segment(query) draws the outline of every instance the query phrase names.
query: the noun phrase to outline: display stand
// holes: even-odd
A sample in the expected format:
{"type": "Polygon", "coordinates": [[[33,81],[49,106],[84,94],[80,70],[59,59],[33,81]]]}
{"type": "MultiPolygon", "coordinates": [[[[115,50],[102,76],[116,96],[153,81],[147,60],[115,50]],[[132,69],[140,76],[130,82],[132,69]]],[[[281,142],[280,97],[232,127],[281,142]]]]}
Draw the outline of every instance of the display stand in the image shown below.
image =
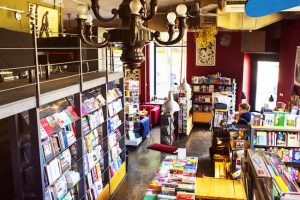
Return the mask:
{"type": "Polygon", "coordinates": [[[175,130],[174,123],[174,115],[172,114],[166,113],[162,113],[160,116],[160,122],[161,140],[161,144],[170,145],[172,146],[175,138],[174,131],[175,130]]]}
{"type": "Polygon", "coordinates": [[[180,92],[178,101],[179,101],[180,110],[178,113],[178,133],[180,134],[189,135],[193,127],[193,117],[191,112],[192,110],[192,106],[191,93],[184,93],[180,92]]]}
{"type": "Polygon", "coordinates": [[[139,121],[139,81],[127,80],[129,81],[125,81],[125,109],[126,123],[125,121],[126,127],[126,136],[125,144],[128,146],[136,146],[136,147],[143,141],[142,137],[136,137],[135,134],[135,127],[137,124],[138,119],[139,121]]]}

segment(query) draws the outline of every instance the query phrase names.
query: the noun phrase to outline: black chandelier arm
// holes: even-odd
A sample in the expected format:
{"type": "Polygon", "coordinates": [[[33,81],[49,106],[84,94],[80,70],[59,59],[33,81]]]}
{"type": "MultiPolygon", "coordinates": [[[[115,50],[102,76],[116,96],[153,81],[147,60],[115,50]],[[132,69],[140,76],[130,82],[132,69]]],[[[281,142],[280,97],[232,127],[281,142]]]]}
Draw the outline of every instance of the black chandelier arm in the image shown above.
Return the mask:
{"type": "MultiPolygon", "coordinates": [[[[158,0],[151,0],[150,5],[150,12],[148,16],[141,16],[141,19],[144,21],[148,21],[152,20],[156,13],[158,2],[158,0]]],[[[145,2],[144,0],[141,0],[141,2],[144,6],[145,2]]]]}
{"type": "Polygon", "coordinates": [[[153,34],[154,39],[160,44],[163,45],[172,45],[177,43],[181,41],[183,38],[185,34],[186,30],[186,17],[178,17],[179,23],[179,34],[176,39],[173,40],[173,36],[175,31],[175,25],[169,24],[168,27],[168,31],[169,37],[167,41],[164,41],[160,40],[160,33],[161,32],[157,31],[153,34]]]}
{"type": "Polygon", "coordinates": [[[106,47],[109,43],[109,37],[108,33],[104,33],[103,36],[105,39],[104,41],[99,43],[95,42],[94,41],[92,37],[92,25],[86,25],[85,27],[84,22],[86,20],[82,19],[77,19],[78,23],[78,28],[80,39],[85,43],[91,46],[93,46],[97,48],[101,48],[106,47]]]}
{"type": "Polygon", "coordinates": [[[99,0],[91,0],[91,5],[92,3],[91,7],[93,11],[93,12],[97,19],[103,22],[110,22],[114,20],[118,15],[119,11],[116,9],[112,9],[111,13],[113,14],[113,17],[109,18],[104,18],[100,15],[100,11],[99,0]]]}

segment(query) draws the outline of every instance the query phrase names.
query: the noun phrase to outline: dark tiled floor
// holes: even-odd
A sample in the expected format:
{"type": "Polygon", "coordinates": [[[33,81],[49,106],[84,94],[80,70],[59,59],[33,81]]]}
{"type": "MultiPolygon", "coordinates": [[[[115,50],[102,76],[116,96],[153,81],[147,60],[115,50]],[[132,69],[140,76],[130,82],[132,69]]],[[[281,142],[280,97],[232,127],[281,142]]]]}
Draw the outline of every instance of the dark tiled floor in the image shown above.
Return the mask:
{"type": "MultiPolygon", "coordinates": [[[[158,169],[160,165],[162,159],[166,154],[150,150],[149,152],[147,149],[150,139],[148,138],[141,144],[139,148],[131,148],[129,156],[129,164],[127,176],[115,195],[113,200],[139,200],[143,199],[148,184],[150,184],[155,175],[155,173],[158,169]]],[[[211,133],[208,129],[208,127],[197,127],[195,126],[190,136],[180,139],[180,147],[187,149],[187,156],[195,156],[199,157],[198,176],[213,176],[213,165],[210,160],[209,155],[209,148],[211,144],[211,133]]],[[[160,142],[160,130],[158,126],[152,130],[154,142],[160,142]]]]}

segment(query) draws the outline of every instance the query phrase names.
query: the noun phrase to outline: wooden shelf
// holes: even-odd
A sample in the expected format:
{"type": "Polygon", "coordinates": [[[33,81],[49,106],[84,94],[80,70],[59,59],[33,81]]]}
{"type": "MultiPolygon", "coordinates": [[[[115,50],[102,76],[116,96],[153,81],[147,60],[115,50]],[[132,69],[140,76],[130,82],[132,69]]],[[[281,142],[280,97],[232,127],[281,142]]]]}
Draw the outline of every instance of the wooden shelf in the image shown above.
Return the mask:
{"type": "Polygon", "coordinates": [[[212,113],[210,112],[193,112],[193,122],[196,123],[194,122],[199,123],[209,123],[211,121],[212,117],[212,113]]]}
{"type": "Polygon", "coordinates": [[[206,83],[191,83],[194,85],[210,85],[219,86],[223,86],[232,87],[232,84],[220,84],[206,83]]]}
{"type": "Polygon", "coordinates": [[[268,131],[285,131],[300,132],[300,128],[293,127],[289,127],[273,126],[251,126],[251,129],[255,130],[268,131]]]}

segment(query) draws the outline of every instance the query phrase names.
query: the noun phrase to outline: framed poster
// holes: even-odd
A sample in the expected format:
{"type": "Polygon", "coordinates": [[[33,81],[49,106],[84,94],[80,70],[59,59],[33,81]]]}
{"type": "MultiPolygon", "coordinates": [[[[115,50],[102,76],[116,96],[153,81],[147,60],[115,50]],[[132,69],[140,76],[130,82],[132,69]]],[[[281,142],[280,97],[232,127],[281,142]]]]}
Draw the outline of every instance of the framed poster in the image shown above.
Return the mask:
{"type": "Polygon", "coordinates": [[[31,3],[29,3],[29,12],[33,12],[34,16],[35,17],[29,18],[30,29],[32,29],[32,26],[35,25],[37,32],[37,37],[41,38],[42,37],[54,37],[58,36],[60,20],[58,10],[38,5],[31,3]]]}
{"type": "Polygon", "coordinates": [[[296,52],[295,66],[294,79],[294,84],[298,86],[300,86],[300,46],[298,46],[296,52]]]}
{"type": "Polygon", "coordinates": [[[208,47],[204,48],[198,47],[197,42],[196,45],[196,66],[215,66],[216,54],[216,40],[214,40],[214,41],[210,43],[208,47]]]}

